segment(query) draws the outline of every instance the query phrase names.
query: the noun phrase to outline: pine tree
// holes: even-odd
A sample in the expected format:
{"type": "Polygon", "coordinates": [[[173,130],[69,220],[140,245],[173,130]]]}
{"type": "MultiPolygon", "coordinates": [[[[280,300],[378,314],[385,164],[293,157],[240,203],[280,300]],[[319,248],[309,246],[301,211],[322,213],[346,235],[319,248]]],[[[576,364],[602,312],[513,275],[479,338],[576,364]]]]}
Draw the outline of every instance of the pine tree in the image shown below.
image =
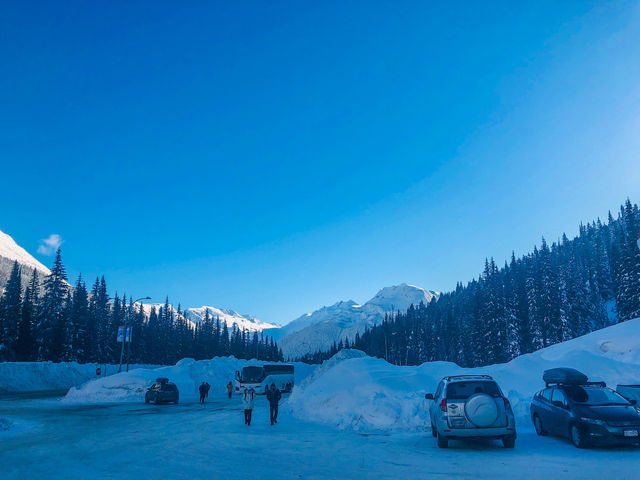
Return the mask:
{"type": "Polygon", "coordinates": [[[69,317],[67,336],[70,347],[71,358],[76,361],[83,363],[90,361],[88,336],[89,314],[89,305],[88,294],[85,283],[84,283],[80,274],[77,280],[71,303],[71,311],[69,317]]]}
{"type": "Polygon", "coordinates": [[[61,361],[64,348],[65,333],[64,304],[67,292],[66,272],[61,259],[61,252],[58,248],[50,275],[45,278],[44,285],[44,293],[38,319],[36,338],[38,351],[37,360],[61,361]]]}
{"type": "Polygon", "coordinates": [[[15,260],[10,276],[0,303],[0,324],[2,332],[0,334],[0,360],[5,361],[14,361],[16,358],[16,351],[18,339],[18,328],[21,318],[22,297],[21,280],[21,273],[19,265],[15,260]]]}
{"type": "Polygon", "coordinates": [[[622,211],[622,227],[620,230],[620,254],[618,272],[618,281],[617,302],[619,317],[622,321],[640,317],[640,252],[637,243],[639,229],[638,225],[638,221],[631,203],[628,198],[622,211]]]}

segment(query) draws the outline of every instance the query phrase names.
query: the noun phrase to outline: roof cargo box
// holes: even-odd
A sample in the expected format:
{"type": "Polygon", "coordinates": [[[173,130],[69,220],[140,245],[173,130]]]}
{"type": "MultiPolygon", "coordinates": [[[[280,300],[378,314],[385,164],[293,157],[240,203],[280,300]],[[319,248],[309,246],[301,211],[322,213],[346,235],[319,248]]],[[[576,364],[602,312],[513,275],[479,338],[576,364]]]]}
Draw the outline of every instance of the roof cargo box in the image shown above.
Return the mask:
{"type": "Polygon", "coordinates": [[[582,373],[572,368],[555,368],[544,371],[543,376],[543,381],[547,384],[558,384],[581,385],[586,385],[588,381],[588,377],[582,373]]]}

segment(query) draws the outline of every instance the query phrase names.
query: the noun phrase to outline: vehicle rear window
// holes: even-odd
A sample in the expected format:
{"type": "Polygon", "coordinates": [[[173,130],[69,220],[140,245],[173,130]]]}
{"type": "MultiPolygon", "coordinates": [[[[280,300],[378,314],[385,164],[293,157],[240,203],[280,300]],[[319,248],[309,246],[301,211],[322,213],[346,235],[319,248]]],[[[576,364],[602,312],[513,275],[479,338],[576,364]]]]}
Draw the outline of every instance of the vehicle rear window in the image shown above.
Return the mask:
{"type": "Polygon", "coordinates": [[[483,393],[495,398],[502,396],[496,383],[491,381],[472,381],[470,382],[456,382],[448,385],[446,395],[447,399],[456,400],[465,400],[471,396],[478,393],[483,393]]]}
{"type": "Polygon", "coordinates": [[[164,390],[169,391],[176,391],[177,389],[177,387],[175,385],[171,384],[167,384],[164,386],[164,390]]]}

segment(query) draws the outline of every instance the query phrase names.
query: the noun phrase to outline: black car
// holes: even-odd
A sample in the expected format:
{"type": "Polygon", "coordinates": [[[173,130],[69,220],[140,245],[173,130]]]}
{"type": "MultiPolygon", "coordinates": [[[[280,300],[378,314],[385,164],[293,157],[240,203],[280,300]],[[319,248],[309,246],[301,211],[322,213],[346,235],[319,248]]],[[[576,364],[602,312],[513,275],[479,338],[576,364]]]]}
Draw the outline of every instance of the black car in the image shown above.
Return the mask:
{"type": "Polygon", "coordinates": [[[570,369],[554,369],[545,372],[547,387],[535,394],[531,403],[530,409],[536,433],[543,436],[550,434],[568,437],[576,447],[583,448],[592,445],[640,444],[640,414],[633,406],[635,402],[630,402],[611,389],[607,388],[603,382],[590,382],[577,378],[573,373],[580,373],[570,369]],[[561,380],[550,381],[549,378],[557,378],[561,380]],[[553,375],[547,376],[550,371],[553,375]]]}
{"type": "Polygon", "coordinates": [[[155,383],[150,387],[147,390],[145,394],[145,403],[153,402],[157,404],[162,403],[172,403],[177,404],[179,401],[179,392],[177,386],[166,378],[157,378],[155,383]]]}

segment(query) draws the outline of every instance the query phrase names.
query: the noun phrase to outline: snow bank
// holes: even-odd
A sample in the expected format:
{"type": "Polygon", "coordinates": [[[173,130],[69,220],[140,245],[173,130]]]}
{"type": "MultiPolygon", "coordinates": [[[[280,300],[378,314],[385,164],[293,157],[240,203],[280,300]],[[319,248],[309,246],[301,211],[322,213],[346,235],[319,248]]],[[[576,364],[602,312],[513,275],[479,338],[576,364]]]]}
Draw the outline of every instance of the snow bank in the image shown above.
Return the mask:
{"type": "MultiPolygon", "coordinates": [[[[65,390],[96,378],[96,372],[97,364],[79,364],[75,362],[64,362],[60,363],[46,362],[6,362],[0,364],[0,392],[19,392],[53,390],[65,390]]],[[[102,365],[102,374],[111,375],[116,373],[118,365],[102,365]]],[[[157,368],[157,366],[145,365],[146,368],[157,368]]],[[[141,367],[132,364],[129,369],[141,367]]]]}
{"type": "Polygon", "coordinates": [[[519,425],[529,427],[529,403],[533,394],[543,387],[542,374],[545,369],[562,366],[575,368],[587,374],[591,380],[603,380],[613,387],[619,383],[640,383],[640,319],[635,319],[515,359],[508,363],[467,370],[449,362],[433,362],[414,367],[400,367],[388,364],[384,360],[367,357],[364,353],[351,350],[342,351],[317,369],[314,375],[296,388],[289,399],[288,408],[298,417],[359,431],[421,430],[429,426],[425,393],[434,392],[438,382],[443,376],[461,374],[488,374],[494,376],[511,402],[519,425]]]}
{"type": "MultiPolygon", "coordinates": [[[[229,381],[233,381],[235,372],[247,365],[260,365],[264,363],[253,360],[240,360],[233,357],[217,357],[211,360],[196,361],[192,359],[183,359],[174,366],[165,367],[154,369],[138,369],[91,381],[77,388],[72,388],[67,394],[63,401],[67,402],[92,403],[105,403],[138,402],[143,401],[146,389],[159,377],[166,377],[178,386],[181,401],[196,401],[199,397],[198,388],[202,381],[206,381],[211,385],[210,396],[226,396],[226,386],[229,381]]],[[[313,371],[314,367],[301,363],[295,363],[295,370],[296,382],[301,382],[313,371]]]]}

